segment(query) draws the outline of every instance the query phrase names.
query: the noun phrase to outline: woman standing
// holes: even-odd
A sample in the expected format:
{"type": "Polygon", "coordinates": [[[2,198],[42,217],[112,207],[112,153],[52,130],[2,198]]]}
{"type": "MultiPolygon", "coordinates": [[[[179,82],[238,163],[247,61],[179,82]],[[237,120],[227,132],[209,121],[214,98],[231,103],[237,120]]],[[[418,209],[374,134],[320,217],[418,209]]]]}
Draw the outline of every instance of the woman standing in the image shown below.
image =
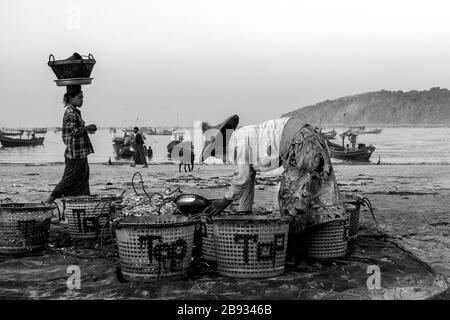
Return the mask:
{"type": "Polygon", "coordinates": [[[97,130],[96,125],[93,124],[86,126],[81,116],[80,109],[83,103],[83,93],[81,89],[81,85],[72,85],[67,87],[67,91],[63,98],[64,104],[66,108],[63,119],[62,138],[66,147],[64,155],[65,157],[65,168],[63,176],[61,180],[56,186],[46,202],[53,202],[55,199],[67,196],[86,195],[90,195],[89,182],[89,168],[87,156],[94,152],[88,133],[93,133],[97,130]]]}

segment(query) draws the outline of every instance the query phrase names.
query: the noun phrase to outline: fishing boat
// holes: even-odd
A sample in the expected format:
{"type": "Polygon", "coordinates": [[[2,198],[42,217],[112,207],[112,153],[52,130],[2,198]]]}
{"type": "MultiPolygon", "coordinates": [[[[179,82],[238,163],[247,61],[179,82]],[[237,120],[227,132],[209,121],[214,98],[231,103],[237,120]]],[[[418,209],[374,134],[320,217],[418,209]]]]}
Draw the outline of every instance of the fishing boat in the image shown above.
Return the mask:
{"type": "Polygon", "coordinates": [[[0,133],[0,143],[1,143],[3,147],[17,147],[30,146],[43,145],[44,139],[44,137],[33,137],[28,139],[16,138],[12,138],[3,134],[4,133],[0,133]]]}
{"type": "Polygon", "coordinates": [[[56,127],[54,131],[56,133],[62,132],[62,127],[56,127]]]}
{"type": "Polygon", "coordinates": [[[9,129],[1,129],[0,131],[0,135],[1,134],[8,136],[19,136],[23,135],[24,131],[25,130],[9,129]]]}
{"type": "Polygon", "coordinates": [[[369,161],[372,154],[375,150],[375,146],[371,145],[366,146],[365,144],[356,144],[356,135],[350,131],[346,131],[342,136],[342,145],[337,144],[332,142],[328,140],[328,146],[330,153],[331,157],[339,159],[348,160],[369,161]],[[346,136],[348,136],[350,141],[352,141],[352,146],[347,145],[347,147],[344,146],[344,141],[346,136]]]}
{"type": "Polygon", "coordinates": [[[333,131],[323,132],[322,131],[323,136],[328,139],[334,139],[336,137],[337,133],[335,130],[331,130],[333,131]]]}
{"type": "Polygon", "coordinates": [[[135,151],[132,147],[132,143],[131,143],[133,138],[130,133],[124,130],[124,135],[123,137],[119,137],[113,136],[112,140],[113,142],[114,151],[116,155],[116,158],[130,158],[134,156],[135,155],[135,151]]]}
{"type": "Polygon", "coordinates": [[[37,134],[46,134],[47,132],[47,128],[33,128],[31,131],[37,134]]]}
{"type": "Polygon", "coordinates": [[[366,129],[367,130],[364,130],[358,133],[359,134],[380,134],[382,131],[382,129],[374,129],[370,130],[366,129]]]}

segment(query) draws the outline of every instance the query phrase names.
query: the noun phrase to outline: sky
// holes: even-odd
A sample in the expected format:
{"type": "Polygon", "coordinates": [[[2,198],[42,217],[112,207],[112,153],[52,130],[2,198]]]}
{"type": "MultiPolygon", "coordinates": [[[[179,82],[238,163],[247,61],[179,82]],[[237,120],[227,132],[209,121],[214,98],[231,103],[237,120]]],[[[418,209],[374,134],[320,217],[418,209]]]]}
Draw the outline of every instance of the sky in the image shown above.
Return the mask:
{"type": "Polygon", "coordinates": [[[378,90],[424,90],[433,87],[450,88],[450,5],[443,1],[372,1],[342,0],[338,1],[234,0],[88,1],[42,0],[38,1],[1,0],[0,7],[0,127],[32,127],[61,126],[63,111],[62,98],[65,88],[55,86],[55,76],[47,64],[49,53],[53,54],[57,60],[66,58],[77,52],[83,55],[92,54],[97,62],[92,73],[93,84],[83,87],[85,100],[82,110],[85,121],[100,126],[192,126],[195,119],[215,125],[234,113],[240,116],[240,126],[280,117],[282,113],[329,99],[378,90]]]}

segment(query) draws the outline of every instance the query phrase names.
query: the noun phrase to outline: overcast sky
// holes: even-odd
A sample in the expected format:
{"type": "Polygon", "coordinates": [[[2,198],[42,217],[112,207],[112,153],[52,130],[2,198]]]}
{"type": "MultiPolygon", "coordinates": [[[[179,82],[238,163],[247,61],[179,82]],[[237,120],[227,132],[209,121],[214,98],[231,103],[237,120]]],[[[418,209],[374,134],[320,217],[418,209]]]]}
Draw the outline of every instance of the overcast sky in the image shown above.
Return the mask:
{"type": "Polygon", "coordinates": [[[68,58],[74,51],[83,54],[92,53],[97,61],[92,74],[94,84],[84,87],[85,99],[83,114],[86,122],[104,126],[122,125],[167,126],[177,125],[177,113],[182,126],[192,125],[194,120],[203,120],[215,124],[234,113],[239,114],[243,125],[280,117],[281,113],[329,99],[375,90],[424,90],[435,86],[450,87],[450,5],[443,1],[324,1],[242,0],[80,1],[42,0],[38,1],[0,0],[0,126],[61,126],[63,109],[61,102],[65,87],[57,87],[53,81],[55,76],[47,64],[49,54],[53,53],[57,59],[68,58]]]}

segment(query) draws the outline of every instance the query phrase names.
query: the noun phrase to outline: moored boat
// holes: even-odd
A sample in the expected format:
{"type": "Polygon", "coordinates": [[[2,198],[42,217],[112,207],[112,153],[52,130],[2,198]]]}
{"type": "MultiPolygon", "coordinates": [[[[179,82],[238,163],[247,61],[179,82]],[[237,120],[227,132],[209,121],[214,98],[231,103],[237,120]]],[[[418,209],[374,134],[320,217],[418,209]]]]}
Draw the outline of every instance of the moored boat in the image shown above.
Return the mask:
{"type": "Polygon", "coordinates": [[[13,138],[7,136],[1,133],[0,134],[0,143],[1,143],[3,147],[17,147],[28,146],[43,145],[44,139],[44,137],[34,137],[29,139],[13,138]]]}
{"type": "Polygon", "coordinates": [[[369,161],[372,154],[375,150],[375,146],[371,145],[366,146],[365,144],[356,144],[356,135],[350,131],[348,131],[343,134],[341,134],[342,138],[342,145],[337,144],[332,142],[328,140],[328,146],[330,153],[331,157],[339,159],[348,160],[369,161]],[[344,142],[345,136],[348,136],[352,144],[351,146],[347,145],[347,147],[344,146],[344,142]]]}

